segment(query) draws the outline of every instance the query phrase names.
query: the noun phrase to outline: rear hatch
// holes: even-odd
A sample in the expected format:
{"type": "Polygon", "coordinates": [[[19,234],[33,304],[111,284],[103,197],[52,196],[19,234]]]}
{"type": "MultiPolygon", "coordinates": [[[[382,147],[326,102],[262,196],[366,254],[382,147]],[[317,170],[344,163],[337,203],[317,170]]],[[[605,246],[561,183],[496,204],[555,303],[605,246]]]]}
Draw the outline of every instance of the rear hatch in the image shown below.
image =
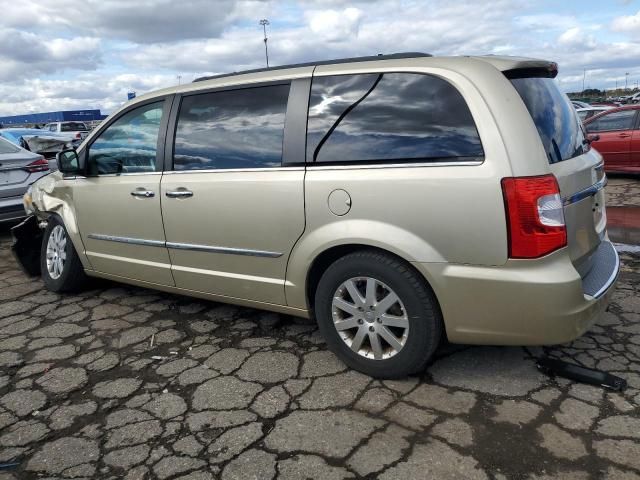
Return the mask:
{"type": "Polygon", "coordinates": [[[591,271],[599,248],[606,234],[606,216],[604,206],[604,185],[606,181],[601,157],[596,151],[591,149],[587,141],[585,132],[574,108],[565,94],[561,92],[553,78],[557,70],[550,68],[535,70],[514,70],[505,72],[525,104],[536,126],[550,165],[550,169],[557,179],[564,207],[564,213],[567,230],[567,240],[570,257],[574,265],[583,278],[591,271]]]}
{"type": "MultiPolygon", "coordinates": [[[[22,195],[26,189],[31,174],[29,164],[42,158],[42,156],[25,150],[1,138],[0,139],[0,198],[8,198],[22,195]]],[[[34,170],[39,171],[38,166],[34,170]]]]}

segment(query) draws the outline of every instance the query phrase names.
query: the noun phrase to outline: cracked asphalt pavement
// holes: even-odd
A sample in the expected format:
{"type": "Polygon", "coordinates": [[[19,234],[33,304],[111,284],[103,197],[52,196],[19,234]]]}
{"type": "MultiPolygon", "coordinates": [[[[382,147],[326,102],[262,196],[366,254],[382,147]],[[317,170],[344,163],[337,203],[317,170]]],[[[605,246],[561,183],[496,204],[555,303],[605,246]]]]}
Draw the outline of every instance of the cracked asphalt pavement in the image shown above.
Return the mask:
{"type": "MultiPolygon", "coordinates": [[[[408,479],[640,479],[640,255],[621,250],[622,271],[612,305],[588,334],[568,345],[545,348],[504,348],[443,345],[423,376],[396,381],[378,381],[348,369],[327,350],[314,325],[304,320],[104,282],[75,296],[47,293],[41,281],[24,277],[10,255],[8,229],[0,230],[0,480],[48,478],[127,479],[334,479],[353,478],[408,479]],[[534,357],[545,354],[623,376],[630,386],[623,394],[544,375],[535,369],[534,357]]],[[[608,189],[613,205],[638,205],[640,181],[614,178],[608,189]]]]}

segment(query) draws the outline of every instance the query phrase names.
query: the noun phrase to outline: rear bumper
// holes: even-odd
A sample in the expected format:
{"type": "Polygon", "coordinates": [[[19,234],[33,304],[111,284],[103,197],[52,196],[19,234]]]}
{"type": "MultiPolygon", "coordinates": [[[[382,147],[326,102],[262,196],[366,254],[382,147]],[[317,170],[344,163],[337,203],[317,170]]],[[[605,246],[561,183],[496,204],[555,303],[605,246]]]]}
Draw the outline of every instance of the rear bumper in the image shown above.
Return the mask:
{"type": "Polygon", "coordinates": [[[22,196],[15,196],[17,197],[12,197],[0,199],[0,222],[20,219],[25,217],[25,212],[24,207],[22,201],[22,196]]]}
{"type": "Polygon", "coordinates": [[[564,249],[538,260],[509,260],[504,266],[496,267],[438,264],[414,264],[425,276],[431,284],[440,304],[449,341],[457,343],[503,345],[548,345],[568,342],[582,335],[592,326],[608,305],[619,269],[618,256],[610,242],[603,242],[602,249],[592,270],[583,280],[577,272],[564,249]]]}

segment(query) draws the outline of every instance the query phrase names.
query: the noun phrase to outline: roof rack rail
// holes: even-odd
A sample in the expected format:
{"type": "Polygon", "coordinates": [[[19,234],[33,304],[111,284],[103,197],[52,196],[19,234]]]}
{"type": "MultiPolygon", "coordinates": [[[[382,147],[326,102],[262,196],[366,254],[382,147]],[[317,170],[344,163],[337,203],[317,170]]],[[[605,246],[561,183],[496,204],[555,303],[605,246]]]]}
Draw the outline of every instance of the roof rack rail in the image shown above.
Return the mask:
{"type": "Polygon", "coordinates": [[[420,52],[400,52],[402,53],[384,54],[347,58],[292,64],[278,66],[265,68],[254,69],[236,72],[196,78],[193,82],[197,82],[239,75],[286,69],[292,68],[313,66],[359,62],[384,60],[423,57],[431,57],[431,54],[420,52]]]}

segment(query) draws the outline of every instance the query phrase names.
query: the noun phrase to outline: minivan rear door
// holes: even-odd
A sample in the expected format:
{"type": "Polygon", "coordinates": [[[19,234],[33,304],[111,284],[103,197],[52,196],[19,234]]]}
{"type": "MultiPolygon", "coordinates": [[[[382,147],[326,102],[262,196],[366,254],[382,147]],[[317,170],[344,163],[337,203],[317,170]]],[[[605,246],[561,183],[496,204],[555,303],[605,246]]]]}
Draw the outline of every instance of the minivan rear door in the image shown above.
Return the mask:
{"type": "Polygon", "coordinates": [[[574,108],[567,97],[559,90],[555,80],[547,75],[522,77],[516,70],[513,74],[506,73],[525,104],[539,133],[552,172],[557,179],[563,200],[569,252],[575,267],[584,277],[592,267],[591,258],[606,234],[606,218],[604,210],[604,186],[606,182],[601,156],[589,147],[584,130],[574,108]]]}

